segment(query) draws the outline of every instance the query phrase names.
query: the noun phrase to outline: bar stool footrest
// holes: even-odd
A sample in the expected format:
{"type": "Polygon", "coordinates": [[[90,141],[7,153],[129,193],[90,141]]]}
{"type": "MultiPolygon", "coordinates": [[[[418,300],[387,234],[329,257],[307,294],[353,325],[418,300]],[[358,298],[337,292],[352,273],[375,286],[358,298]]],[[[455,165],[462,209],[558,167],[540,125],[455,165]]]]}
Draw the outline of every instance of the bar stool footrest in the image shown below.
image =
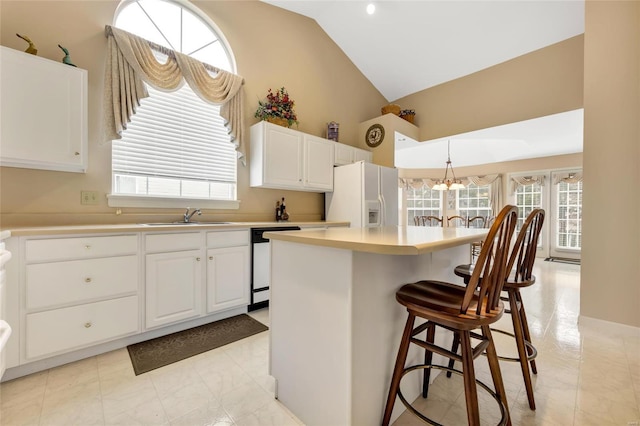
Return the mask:
{"type": "MultiPolygon", "coordinates": [[[[523,339],[524,343],[527,348],[527,361],[533,361],[537,356],[537,350],[532,343],[528,341],[523,339]]],[[[509,336],[515,339],[515,335],[513,333],[498,329],[490,328],[490,331],[509,336]]],[[[498,359],[505,361],[514,362],[520,362],[520,357],[506,357],[498,355],[498,359]]]]}
{"type": "MultiPolygon", "coordinates": [[[[432,365],[421,364],[408,367],[404,369],[400,381],[407,374],[410,372],[421,369],[436,369],[453,373],[463,376],[463,372],[459,370],[445,366],[437,365],[432,365]]],[[[503,403],[495,392],[484,383],[477,379],[476,378],[476,383],[494,398],[498,404],[501,414],[501,419],[497,426],[503,426],[507,424],[507,420],[506,409],[503,403]]],[[[444,426],[425,416],[413,407],[406,399],[402,393],[399,386],[397,393],[398,396],[407,409],[413,414],[428,424],[436,426],[444,426]]]]}

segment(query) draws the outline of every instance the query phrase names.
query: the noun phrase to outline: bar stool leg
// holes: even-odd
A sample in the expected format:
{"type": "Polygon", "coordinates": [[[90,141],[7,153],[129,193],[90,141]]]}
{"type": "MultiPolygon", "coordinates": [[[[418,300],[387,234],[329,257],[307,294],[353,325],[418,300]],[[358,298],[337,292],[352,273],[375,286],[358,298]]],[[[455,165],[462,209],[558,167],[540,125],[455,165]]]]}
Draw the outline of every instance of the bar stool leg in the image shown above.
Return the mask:
{"type": "MultiPolygon", "coordinates": [[[[526,341],[530,343],[532,342],[528,325],[525,309],[520,291],[517,288],[515,294],[517,299],[520,304],[520,315],[524,336],[526,341]]],[[[537,369],[535,359],[530,360],[531,371],[533,374],[537,374],[537,369]]],[[[533,351],[531,348],[527,347],[528,355],[532,355],[533,351]]]]}
{"type": "MultiPolygon", "coordinates": [[[[453,340],[451,350],[451,352],[456,353],[457,353],[460,342],[460,337],[458,332],[454,332],[453,340]]],[[[453,358],[450,358],[448,364],[448,368],[453,369],[455,361],[453,358]]],[[[446,377],[449,378],[452,376],[452,372],[447,370],[446,377]]]]}
{"type": "Polygon", "coordinates": [[[528,354],[524,341],[524,333],[518,306],[518,297],[512,289],[508,289],[509,295],[510,306],[515,338],[517,346],[520,364],[527,393],[530,409],[535,410],[535,402],[529,367],[528,354]]]}
{"type": "Polygon", "coordinates": [[[400,344],[392,377],[384,414],[382,422],[382,426],[389,426],[391,415],[402,376],[409,348],[411,335],[412,333],[415,320],[415,315],[409,312],[409,313],[405,327],[400,344]]]}
{"type": "MultiPolygon", "coordinates": [[[[427,368],[423,370],[423,390],[422,394],[423,398],[427,398],[429,386],[431,368],[427,368]]],[[[432,323],[427,329],[426,342],[433,344],[435,339],[435,324],[432,323]]],[[[433,352],[425,349],[425,365],[432,365],[433,352]]]]}
{"type": "Polygon", "coordinates": [[[489,341],[486,351],[488,361],[494,385],[495,391],[504,405],[506,412],[507,426],[512,426],[508,405],[506,394],[500,368],[497,354],[491,332],[489,326],[482,326],[482,333],[489,341]]]}
{"type": "Polygon", "coordinates": [[[460,331],[460,337],[462,361],[462,367],[464,383],[464,387],[468,421],[468,425],[480,425],[479,414],[477,390],[474,368],[473,361],[473,349],[471,343],[469,331],[460,331]]]}

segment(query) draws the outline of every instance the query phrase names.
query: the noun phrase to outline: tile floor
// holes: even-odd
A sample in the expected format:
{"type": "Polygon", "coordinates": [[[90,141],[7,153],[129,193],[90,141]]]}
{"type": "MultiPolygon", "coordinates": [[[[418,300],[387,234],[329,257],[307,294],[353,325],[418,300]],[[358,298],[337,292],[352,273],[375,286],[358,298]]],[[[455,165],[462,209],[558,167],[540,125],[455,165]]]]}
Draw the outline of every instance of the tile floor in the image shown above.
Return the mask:
{"type": "MultiPolygon", "coordinates": [[[[190,425],[262,425],[293,426],[302,424],[273,397],[274,380],[267,374],[268,331],[139,376],[134,376],[126,348],[0,384],[0,425],[190,425]]],[[[579,308],[579,266],[540,261],[536,265],[537,283],[523,292],[534,343],[539,353],[537,360],[539,374],[534,379],[537,411],[529,410],[518,363],[501,363],[514,425],[640,425],[640,338],[620,336],[577,324],[579,308]]],[[[448,380],[443,373],[434,381],[428,399],[418,401],[416,405],[435,420],[446,425],[466,424],[462,379],[456,376],[448,380]]],[[[483,424],[496,424],[498,415],[494,402],[481,393],[480,400],[483,424]]],[[[476,359],[477,377],[491,384],[485,358],[476,359]]],[[[496,337],[499,354],[508,355],[513,343],[509,339],[496,337]]],[[[406,412],[396,421],[395,426],[421,424],[406,412]]],[[[268,310],[251,313],[257,319],[268,324],[268,310]]],[[[506,315],[501,325],[508,328],[511,320],[506,315]]]]}

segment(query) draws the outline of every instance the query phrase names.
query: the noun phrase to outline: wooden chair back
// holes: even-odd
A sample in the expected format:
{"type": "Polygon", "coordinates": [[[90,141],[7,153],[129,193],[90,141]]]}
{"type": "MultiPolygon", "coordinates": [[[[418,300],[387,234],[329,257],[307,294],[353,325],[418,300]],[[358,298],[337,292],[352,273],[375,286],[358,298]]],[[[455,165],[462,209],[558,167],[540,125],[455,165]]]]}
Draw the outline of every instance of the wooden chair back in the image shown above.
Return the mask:
{"type": "Polygon", "coordinates": [[[414,216],[413,218],[415,227],[416,226],[424,226],[424,224],[422,220],[422,216],[414,216]]]}
{"type": "Polygon", "coordinates": [[[512,249],[507,266],[507,272],[509,275],[513,271],[515,275],[509,276],[510,280],[514,280],[514,282],[526,282],[532,279],[533,267],[535,260],[539,238],[544,221],[545,211],[538,208],[531,211],[519,232],[515,243],[512,249]]]}
{"type": "Polygon", "coordinates": [[[474,216],[476,217],[472,217],[467,220],[467,227],[472,228],[484,228],[486,225],[486,218],[483,216],[474,216]]]}
{"type": "Polygon", "coordinates": [[[491,228],[484,242],[466,289],[462,303],[460,313],[465,314],[468,310],[477,288],[480,302],[476,309],[476,314],[480,315],[484,311],[489,313],[497,308],[500,300],[500,295],[508,272],[507,268],[510,244],[517,222],[518,207],[511,205],[507,205],[501,210],[491,228]]]}
{"type": "Polygon", "coordinates": [[[442,226],[443,222],[443,218],[430,215],[428,216],[422,216],[423,220],[424,226],[442,226]]]}
{"type": "Polygon", "coordinates": [[[463,217],[458,215],[454,215],[447,218],[447,225],[450,227],[466,227],[467,220],[463,217]]]}

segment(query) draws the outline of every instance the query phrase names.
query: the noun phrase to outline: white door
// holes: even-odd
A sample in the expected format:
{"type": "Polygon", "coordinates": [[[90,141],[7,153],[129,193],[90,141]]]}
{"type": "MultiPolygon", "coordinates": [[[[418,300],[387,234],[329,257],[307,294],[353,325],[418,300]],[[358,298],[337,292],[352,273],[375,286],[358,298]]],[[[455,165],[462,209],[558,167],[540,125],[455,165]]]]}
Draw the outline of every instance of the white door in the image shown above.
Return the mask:
{"type": "Polygon", "coordinates": [[[245,306],[249,304],[249,289],[250,285],[249,278],[249,246],[214,249],[207,250],[207,313],[209,313],[238,306],[245,306]]]}
{"type": "Polygon", "coordinates": [[[330,192],[333,188],[333,177],[334,147],[333,142],[317,137],[309,135],[304,135],[304,186],[307,188],[325,190],[330,192]]]}
{"type": "Polygon", "coordinates": [[[197,316],[201,313],[201,300],[202,266],[200,249],[179,252],[152,254],[146,255],[146,327],[150,328],[163,325],[197,316]]]}
{"type": "Polygon", "coordinates": [[[380,194],[383,205],[383,225],[388,226],[395,226],[399,225],[398,216],[399,216],[398,209],[398,170],[394,168],[380,167],[380,194]]]}
{"type": "Polygon", "coordinates": [[[279,126],[265,123],[264,158],[264,184],[287,186],[292,187],[302,187],[302,133],[298,132],[279,126]]]}

